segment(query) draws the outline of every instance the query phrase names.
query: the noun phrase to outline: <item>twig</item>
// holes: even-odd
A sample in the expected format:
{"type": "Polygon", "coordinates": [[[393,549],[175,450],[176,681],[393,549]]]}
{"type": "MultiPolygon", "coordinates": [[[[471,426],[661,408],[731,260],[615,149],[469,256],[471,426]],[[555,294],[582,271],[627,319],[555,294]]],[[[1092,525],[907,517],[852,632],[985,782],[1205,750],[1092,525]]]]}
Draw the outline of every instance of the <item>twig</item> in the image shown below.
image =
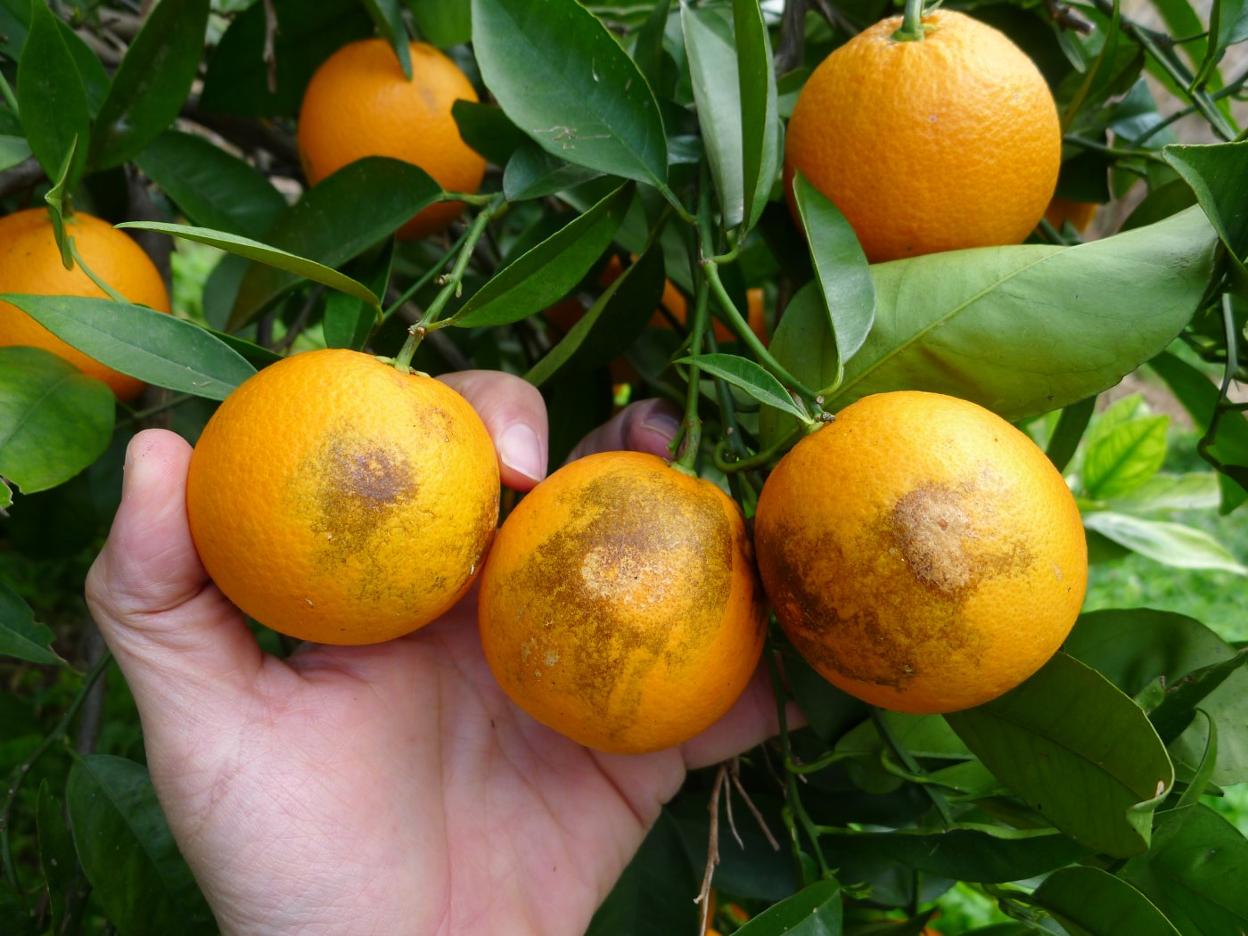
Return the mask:
{"type": "Polygon", "coordinates": [[[699,933],[705,933],[709,914],[709,896],[715,867],[719,861],[718,838],[718,807],[720,794],[727,774],[727,764],[720,764],[715,777],[708,806],[710,816],[707,858],[699,894],[695,901],[701,908],[701,922],[699,933]]]}
{"type": "MultiPolygon", "coordinates": [[[[75,749],[81,756],[93,752],[98,739],[102,718],[103,705],[107,684],[107,680],[101,679],[95,682],[87,693],[81,710],[82,716],[75,737],[75,749]]],[[[87,618],[88,629],[85,639],[85,659],[92,668],[99,663],[107,648],[102,636],[92,620],[87,618]]]]}
{"type": "Polygon", "coordinates": [[[730,776],[733,785],[751,812],[773,851],[779,851],[781,846],[771,831],[764,817],[744,787],[740,777],[740,758],[736,756],[731,763],[730,776]]]}
{"type": "Polygon", "coordinates": [[[779,76],[791,70],[801,62],[804,56],[805,18],[807,7],[807,0],[787,0],[782,16],[779,39],[774,56],[775,70],[779,76]]]}
{"type": "Polygon", "coordinates": [[[275,52],[275,38],[278,31],[278,23],[273,0],[263,0],[263,5],[265,20],[264,42],[262,55],[262,59],[266,66],[267,87],[270,94],[275,94],[277,90],[277,64],[275,52]]]}
{"type": "MultiPolygon", "coordinates": [[[[146,221],[159,221],[164,219],[149,194],[145,179],[135,166],[129,165],[126,172],[127,190],[127,220],[146,221]]],[[[159,272],[167,288],[171,285],[171,257],[173,249],[172,237],[166,235],[142,230],[131,232],[139,244],[152,260],[159,272]]]]}
{"type": "Polygon", "coordinates": [[[318,286],[310,291],[308,296],[288,329],[280,340],[273,344],[272,350],[278,353],[284,353],[289,350],[305,328],[313,310],[324,292],[324,287],[318,286]]]}
{"type": "Polygon", "coordinates": [[[745,850],[745,845],[736,826],[732,805],[731,784],[724,798],[727,819],[730,830],[740,849],[745,850]]]}

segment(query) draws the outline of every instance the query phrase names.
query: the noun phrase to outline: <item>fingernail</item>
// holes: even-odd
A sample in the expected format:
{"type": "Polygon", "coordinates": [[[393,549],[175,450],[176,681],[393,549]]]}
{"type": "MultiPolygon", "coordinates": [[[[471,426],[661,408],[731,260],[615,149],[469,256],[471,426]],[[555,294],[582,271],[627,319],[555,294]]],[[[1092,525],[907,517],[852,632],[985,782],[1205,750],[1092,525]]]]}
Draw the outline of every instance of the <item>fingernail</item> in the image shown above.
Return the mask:
{"type": "Polygon", "coordinates": [[[658,411],[649,415],[642,423],[642,429],[661,435],[665,443],[674,438],[679,428],[679,420],[670,414],[662,411],[658,411]]]}
{"type": "Polygon", "coordinates": [[[499,456],[502,463],[510,469],[535,481],[543,480],[546,472],[545,457],[541,442],[536,432],[526,423],[514,423],[505,430],[499,440],[499,456]]]}

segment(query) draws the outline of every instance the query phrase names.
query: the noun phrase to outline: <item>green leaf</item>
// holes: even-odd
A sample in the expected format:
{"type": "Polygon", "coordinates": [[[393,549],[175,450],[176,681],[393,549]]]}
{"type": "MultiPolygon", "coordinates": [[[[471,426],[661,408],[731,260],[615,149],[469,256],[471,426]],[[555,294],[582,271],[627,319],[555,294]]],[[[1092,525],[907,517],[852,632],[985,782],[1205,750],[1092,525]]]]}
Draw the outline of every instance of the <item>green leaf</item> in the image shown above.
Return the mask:
{"type": "Polygon", "coordinates": [[[33,612],[23,599],[0,579],[0,655],[11,657],[39,664],[52,664],[61,662],[60,658],[51,648],[54,635],[50,628],[36,622],[33,612]]]}
{"type": "Polygon", "coordinates": [[[79,145],[69,172],[71,189],[80,176],[87,157],[85,144],[90,130],[90,114],[84,82],[64,39],[59,21],[43,0],[34,0],[31,4],[31,23],[17,71],[16,94],[25,135],[33,152],[49,178],[55,179],[77,140],[79,145]]]}
{"type": "MultiPolygon", "coordinates": [[[[282,360],[283,356],[269,349],[237,336],[205,327],[210,334],[234,350],[257,370],[282,360]]],[[[338,292],[331,295],[343,295],[338,292]]]]}
{"type": "Polygon", "coordinates": [[[89,755],[75,761],[69,772],[66,796],[74,839],[83,868],[108,919],[126,934],[162,936],[171,933],[188,934],[215,933],[212,916],[176,846],[144,766],[116,756],[89,755]]]}
{"type": "Polygon", "coordinates": [[[786,936],[842,936],[842,897],[839,883],[829,879],[812,884],[790,897],[768,908],[735,931],[737,936],[772,936],[777,933],[786,936]]]}
{"type": "Polygon", "coordinates": [[[663,43],[667,25],[671,12],[671,0],[653,0],[650,11],[642,25],[637,29],[633,47],[633,58],[642,74],[646,77],[652,88],[658,88],[661,96],[663,86],[661,80],[663,74],[664,54],[663,43]]]}
{"type": "MultiPolygon", "coordinates": [[[[323,326],[327,347],[359,350],[363,348],[373,328],[378,322],[378,309],[343,293],[333,292],[326,297],[323,326]]],[[[390,240],[376,255],[359,258],[353,265],[353,270],[377,296],[384,296],[388,288],[395,251],[394,242],[390,240]]]]}
{"type": "Polygon", "coordinates": [[[1049,440],[1046,453],[1059,472],[1064,472],[1071,459],[1074,455],[1089,423],[1096,406],[1096,396],[1093,395],[1063,408],[1057,424],[1049,440]]]}
{"type": "Polygon", "coordinates": [[[410,81],[413,75],[409,40],[403,18],[399,0],[361,0],[370,15],[379,32],[391,46],[395,53],[406,79],[410,81]]]}
{"type": "Polygon", "coordinates": [[[51,791],[45,779],[38,788],[35,813],[40,872],[43,876],[43,891],[46,896],[52,933],[61,933],[67,911],[81,898],[80,871],[71,833],[66,822],[63,803],[51,791]]]}
{"type": "Polygon", "coordinates": [[[473,46],[484,81],[511,120],[551,154],[590,169],[666,188],[667,156],[663,124],[655,98],[644,77],[605,26],[575,0],[472,0],[473,46]]]}
{"type": "MultiPolygon", "coordinates": [[[[1215,247],[1214,234],[1199,211],[1190,210],[1158,224],[1071,248],[1027,245],[945,252],[872,266],[877,303],[876,323],[863,348],[847,367],[841,390],[826,404],[834,411],[869,393],[905,388],[941,392],[977,402],[1015,421],[1070,404],[1105,389],[1165,347],[1194,313],[1206,289],[1215,247]]],[[[790,326],[787,310],[771,346],[781,363],[809,385],[823,386],[834,362],[834,347],[828,327],[807,317],[790,326]]]]}
{"type": "Polygon", "coordinates": [[[3,294],[3,299],[17,306],[62,340],[109,367],[148,383],[208,399],[221,400],[256,371],[238,353],[201,327],[139,305],[94,298],[3,294]]]}
{"type": "Polygon", "coordinates": [[[1097,425],[1089,435],[1082,468],[1082,482],[1089,497],[1099,500],[1123,496],[1130,493],[1145,483],[1160,470],[1166,455],[1169,418],[1166,414],[1133,419],[1102,432],[1097,425]]]}
{"type": "Polygon", "coordinates": [[[693,899],[697,894],[697,879],[684,847],[676,823],[665,809],[660,814],[641,846],[595,914],[586,932],[586,936],[648,936],[655,933],[694,933],[699,922],[699,910],[693,899]]]}
{"type": "Polygon", "coordinates": [[[497,166],[506,166],[511,157],[518,148],[530,142],[524,132],[517,128],[498,105],[486,104],[458,99],[452,106],[452,113],[461,137],[471,148],[497,166]]]}
{"type": "Polygon", "coordinates": [[[0,172],[19,164],[31,156],[32,152],[28,143],[24,137],[1,135],[0,140],[0,172]]]}
{"type": "Polygon", "coordinates": [[[1248,877],[1248,842],[1230,823],[1206,806],[1195,805],[1161,814],[1154,832],[1153,846],[1148,854],[1132,860],[1121,870],[1121,876],[1150,898],[1168,917],[1180,932],[1232,936],[1248,930],[1248,891],[1242,884],[1248,877]]]}
{"type": "Polygon", "coordinates": [[[1202,708],[1195,711],[1202,716],[1207,733],[1204,750],[1190,781],[1181,796],[1177,805],[1180,808],[1198,803],[1207,790],[1217,765],[1218,750],[1217,721],[1202,708]]]}
{"type": "Polygon", "coordinates": [[[1178,475],[1159,473],[1131,492],[1128,496],[1115,499],[1114,503],[1121,509],[1133,513],[1142,513],[1184,510],[1205,510],[1217,508],[1220,499],[1218,477],[1214,472],[1208,471],[1178,475]]]}
{"type": "Polygon", "coordinates": [[[1050,912],[1072,936],[1179,936],[1178,931],[1148,898],[1129,883],[1096,867],[1071,867],[1060,869],[1049,876],[1033,894],[1035,902],[1050,912]]]}
{"type": "MultiPolygon", "coordinates": [[[[946,759],[969,759],[971,755],[966,747],[942,717],[935,715],[918,715],[881,711],[880,716],[887,724],[896,742],[915,757],[946,759]]],[[[874,721],[868,720],[841,736],[834,749],[840,753],[864,755],[876,761],[887,746],[881,737],[874,721]]]]}
{"type": "Polygon", "coordinates": [[[837,349],[838,373],[862,347],[872,328],[876,311],[876,295],[867,260],[851,226],[834,204],[798,173],[794,181],[794,197],[810,247],[812,262],[825,306],[837,349]]]}
{"type": "Polygon", "coordinates": [[[747,230],[756,224],[767,202],[780,165],[782,153],[782,127],[779,121],[776,82],[771,47],[761,7],[757,0],[733,0],[733,14],[742,132],[742,169],[745,217],[747,230]]]}
{"type": "Polygon", "coordinates": [[[719,201],[723,227],[731,229],[740,226],[744,219],[743,142],[741,101],[736,48],[732,22],[723,7],[695,7],[681,4],[681,21],[698,120],[719,201]]]}
{"type": "Polygon", "coordinates": [[[310,4],[303,0],[274,0],[273,5],[278,27],[274,37],[273,57],[276,77],[276,89],[269,89],[269,68],[264,59],[266,3],[255,3],[236,17],[210,56],[199,106],[203,111],[253,118],[295,116],[307,84],[320,64],[342,45],[373,35],[373,23],[358,0],[320,0],[310,4]]]}
{"type": "Polygon", "coordinates": [[[287,202],[263,174],[247,163],[201,137],[176,131],[166,131],[145,147],[136,160],[140,168],[187,216],[195,225],[261,239],[287,208],[287,202]]]}
{"type": "Polygon", "coordinates": [[[1165,565],[1177,568],[1206,569],[1225,571],[1240,575],[1248,575],[1248,568],[1242,564],[1223,546],[1202,530],[1174,522],[1152,520],[1110,511],[1094,511],[1083,516],[1085,527],[1139,554],[1165,565]]]}
{"type": "Polygon", "coordinates": [[[715,353],[680,359],[677,363],[690,364],[696,363],[705,373],[720,378],[742,390],[759,402],[809,422],[810,419],[775,377],[754,361],[735,355],[715,353]]]}
{"type": "Polygon", "coordinates": [[[90,161],[97,168],[109,168],[131,159],[173,122],[186,99],[196,75],[203,47],[210,6],[209,0],[161,0],[145,19],[142,29],[131,43],[113,79],[109,92],[100,109],[91,138],[90,161]]]}
{"type": "Polygon", "coordinates": [[[1161,702],[1149,715],[1163,740],[1172,741],[1192,722],[1196,708],[1221,687],[1233,676],[1238,675],[1248,661],[1248,649],[1243,649],[1229,658],[1189,673],[1172,686],[1166,688],[1164,697],[1161,702]]]}
{"type": "Polygon", "coordinates": [[[19,347],[0,348],[0,474],[17,485],[26,495],[54,487],[71,478],[95,461],[106,449],[114,424],[114,397],[105,384],[87,377],[59,357],[38,349],[19,347]]]}
{"type": "Polygon", "coordinates": [[[599,177],[599,173],[567,162],[552,156],[536,144],[526,140],[507,160],[503,180],[503,189],[506,199],[511,202],[540,198],[572,188],[599,177]]]}
{"type": "Polygon", "coordinates": [[[632,186],[624,184],[614,190],[585,212],[501,269],[464,303],[451,320],[456,326],[467,327],[508,324],[546,308],[572,290],[611,243],[632,199],[632,186]]]}
{"type": "Polygon", "coordinates": [[[2,477],[0,480],[0,510],[5,510],[12,506],[13,501],[12,490],[2,477]]]}
{"type": "Polygon", "coordinates": [[[427,41],[440,48],[445,49],[470,42],[471,36],[471,6],[463,0],[407,0],[407,5],[411,12],[419,34],[427,41]]]}
{"type": "Polygon", "coordinates": [[[1169,145],[1161,153],[1171,167],[1186,181],[1196,195],[1198,202],[1227,248],[1243,264],[1248,257],[1248,206],[1242,196],[1242,180],[1248,172],[1248,141],[1199,145],[1169,145]]]}
{"type": "Polygon", "coordinates": [[[1147,850],[1153,810],[1173,784],[1173,768],[1160,739],[1141,709],[1104,677],[1068,655],[1059,653],[1033,677],[1004,696],[977,708],[945,716],[953,728],[996,777],[1061,831],[1094,850],[1121,858],[1147,850]]]}
{"type": "MultiPolygon", "coordinates": [[[[265,239],[271,246],[328,267],[338,267],[386,238],[441,195],[441,188],[422,169],[403,161],[372,156],[347,165],[304,193],[300,200],[285,213],[265,239]]],[[[263,308],[306,276],[367,301],[377,301],[358,291],[312,276],[305,270],[293,270],[265,261],[263,266],[252,266],[242,280],[226,331],[235,331],[249,323],[263,308]]]]}

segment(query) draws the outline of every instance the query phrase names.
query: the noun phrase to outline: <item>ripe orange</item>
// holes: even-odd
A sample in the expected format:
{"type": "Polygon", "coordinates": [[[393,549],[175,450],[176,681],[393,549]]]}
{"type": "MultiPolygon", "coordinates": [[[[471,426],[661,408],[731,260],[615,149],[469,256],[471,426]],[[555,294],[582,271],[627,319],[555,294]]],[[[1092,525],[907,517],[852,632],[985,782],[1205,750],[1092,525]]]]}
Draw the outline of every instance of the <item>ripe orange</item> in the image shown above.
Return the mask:
{"type": "Polygon", "coordinates": [[[422,627],[449,609],[469,588],[494,533],[498,511],[499,475],[495,452],[486,428],[468,402],[444,384],[426,376],[404,374],[368,355],[343,349],[300,353],[263,370],[236,389],[212,417],[196,445],[189,469],[187,508],[193,540],[208,573],[228,598],[260,622],[290,636],[321,643],[360,644],[384,641],[422,627]]]}
{"type": "Polygon", "coordinates": [[[478,618],[485,656],[499,684],[519,707],[542,723],[580,743],[602,751],[636,753],[662,749],[686,741],[725,715],[747,684],[759,659],[764,632],[761,602],[742,515],[734,502],[710,482],[686,476],[651,454],[612,452],[585,457],[562,468],[527,495],[501,528],[482,575],[478,618]]]}
{"type": "Polygon", "coordinates": [[[943,713],[975,706],[1008,691],[1038,670],[1058,648],[1073,625],[1084,596],[1087,574],[1085,537],[1078,508],[1061,475],[1027,436],[983,407],[940,394],[907,391],[871,395],[852,404],[793,448],[772,472],[759,499],[754,540],[764,584],[786,634],[810,664],[839,688],[870,703],[904,712],[943,713]]]}
{"type": "Polygon", "coordinates": [[[1054,197],[1045,212],[1045,218],[1056,228],[1060,231],[1064,223],[1069,222],[1075,230],[1081,232],[1085,231],[1092,221],[1100,207],[1097,203],[1089,202],[1082,202],[1060,197],[1054,197]]]}
{"type": "MultiPolygon", "coordinates": [[[[45,208],[23,210],[0,218],[0,292],[108,298],[78,266],[66,271],[55,241],[52,224],[45,208]]],[[[170,312],[169,297],[159,271],[135,241],[103,220],[80,212],[66,219],[66,232],[91,270],[128,300],[166,313],[170,312]]],[[[109,368],[65,343],[13,305],[0,301],[0,346],[20,345],[40,348],[62,357],[89,376],[106,382],[120,400],[131,400],[143,390],[144,383],[109,368]]]]}
{"type": "Polygon", "coordinates": [[[796,168],[840,208],[855,230],[868,258],[874,262],[945,250],[1022,242],[1039,221],[1054,191],[1060,166],[1062,138],[1058,113],[1046,81],[1031,60],[1002,33],[963,14],[941,9],[923,18],[927,33],[921,41],[894,40],[902,17],[884,19],[841,46],[819,65],[802,88],[789,125],[786,148],[786,192],[796,168]]]}
{"type": "MultiPolygon", "coordinates": [[[[478,101],[477,95],[470,81],[451,60],[434,47],[417,41],[410,44],[413,80],[406,80],[394,50],[380,38],[353,42],[342,47],[319,67],[306,89],[299,116],[297,141],[307,178],[312,185],[351,162],[370,156],[386,156],[413,163],[428,172],[446,191],[476,193],[485,173],[485,159],[462,141],[451,111],[455,100],[478,101]]],[[[462,203],[436,203],[423,210],[399,232],[402,238],[419,238],[445,229],[463,209],[462,203]]]]}

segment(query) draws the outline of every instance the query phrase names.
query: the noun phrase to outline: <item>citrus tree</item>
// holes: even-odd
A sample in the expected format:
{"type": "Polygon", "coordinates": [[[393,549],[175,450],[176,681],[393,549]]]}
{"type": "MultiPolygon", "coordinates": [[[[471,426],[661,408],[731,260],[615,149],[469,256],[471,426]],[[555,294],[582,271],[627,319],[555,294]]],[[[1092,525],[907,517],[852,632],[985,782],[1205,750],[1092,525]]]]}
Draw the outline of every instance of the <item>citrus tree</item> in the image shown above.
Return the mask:
{"type": "MultiPolygon", "coordinates": [[[[372,644],[422,628],[460,600],[479,576],[481,645],[493,679],[562,751],[654,752],[686,741],[720,720],[750,683],[773,696],[771,740],[687,776],[588,925],[590,933],[893,934],[1238,934],[1248,930],[1248,676],[1244,668],[1242,503],[1248,499],[1248,432],[1240,346],[1248,317],[1248,142],[1240,141],[1248,15],[1239,0],[1008,2],[894,9],[884,0],[362,0],[161,0],[157,3],[0,0],[0,674],[0,928],[6,933],[201,933],[217,927],[155,796],[135,704],[82,600],[83,580],[118,508],[126,445],[143,428],[168,427],[194,444],[186,506],[198,556],[269,655],[288,658],[299,642],[372,644]],[[482,420],[436,376],[476,368],[520,374],[546,400],[551,468],[630,401],[658,398],[668,457],[610,452],[579,459],[522,498],[504,490],[482,420]]],[[[574,932],[586,923],[553,915],[542,931],[574,932]]]]}

